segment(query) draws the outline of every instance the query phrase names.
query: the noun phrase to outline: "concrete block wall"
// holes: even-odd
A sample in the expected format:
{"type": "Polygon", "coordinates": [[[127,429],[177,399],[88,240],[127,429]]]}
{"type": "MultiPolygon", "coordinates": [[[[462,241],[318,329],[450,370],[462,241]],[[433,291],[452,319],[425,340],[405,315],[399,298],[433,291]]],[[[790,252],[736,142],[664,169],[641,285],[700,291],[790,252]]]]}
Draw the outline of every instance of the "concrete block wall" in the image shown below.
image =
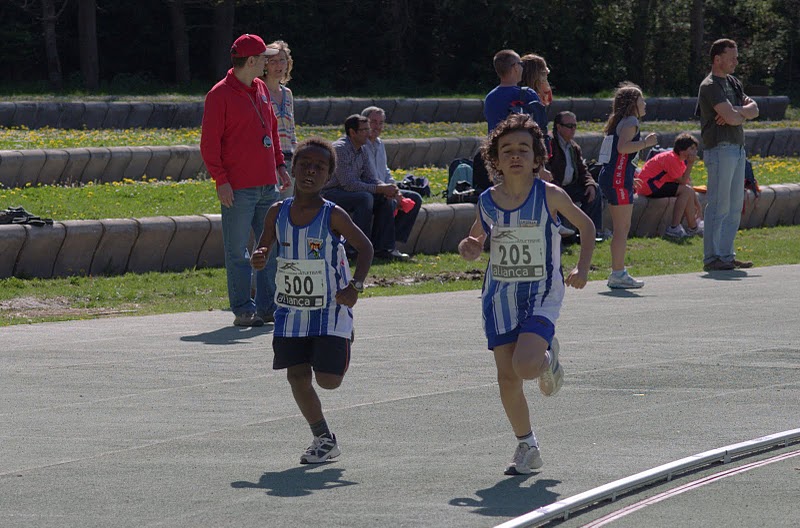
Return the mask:
{"type": "MultiPolygon", "coordinates": [[[[8,188],[40,185],[67,185],[92,182],[109,183],[126,179],[141,180],[142,178],[164,180],[168,178],[177,181],[196,177],[206,171],[198,146],[177,145],[148,147],[103,147],[39,150],[0,151],[0,186],[8,188]]],[[[482,137],[446,137],[423,139],[389,139],[385,141],[388,166],[393,169],[410,169],[423,166],[446,167],[455,158],[472,158],[479,148],[482,137]]],[[[764,156],[800,156],[800,128],[776,130],[748,130],[745,135],[747,152],[764,156]]],[[[603,135],[595,133],[585,133],[575,136],[581,147],[586,160],[597,159],[603,135]]],[[[659,133],[659,145],[669,146],[673,144],[676,133],[659,133]]],[[[699,131],[693,134],[699,139],[699,131]]]]}
{"type": "Polygon", "coordinates": [[[220,214],[176,217],[157,217],[134,219],[113,219],[55,222],[51,227],[38,227],[26,225],[0,225],[0,277],[40,278],[61,277],[77,275],[116,275],[128,272],[179,271],[187,269],[224,266],[220,214]]]}
{"type": "Polygon", "coordinates": [[[93,182],[98,183],[110,183],[126,179],[140,180],[144,177],[159,180],[171,179],[177,181],[196,177],[205,170],[198,146],[170,146],[134,147],[99,147],[39,150],[0,151],[0,185],[7,188],[43,185],[69,185],[93,182]]]}
{"type": "MultiPolygon", "coordinates": [[[[194,216],[54,222],[53,227],[36,227],[25,225],[0,225],[0,277],[43,278],[77,275],[113,275],[127,272],[180,271],[185,269],[224,266],[220,215],[198,215],[194,216]]],[[[423,206],[407,242],[397,245],[401,250],[410,253],[434,254],[457,251],[458,242],[466,236],[476,216],[476,204],[428,204],[423,206]]],[[[800,184],[763,186],[760,198],[747,191],[741,228],[800,224],[800,184]]],[[[631,236],[647,237],[662,236],[670,220],[675,199],[652,199],[636,196],[631,227],[631,236]]],[[[610,215],[607,209],[604,213],[604,226],[611,227],[610,215]]],[[[700,194],[701,205],[705,203],[705,194],[700,194]]]]}
{"type": "MultiPolygon", "coordinates": [[[[194,102],[168,103],[101,101],[79,102],[0,102],[0,127],[23,126],[33,129],[45,127],[77,129],[126,128],[172,128],[199,127],[202,121],[203,103],[200,99],[194,102]]],[[[484,122],[482,99],[423,99],[319,98],[295,99],[295,119],[298,124],[315,125],[342,125],[345,118],[370,106],[378,106],[385,109],[388,123],[439,122],[484,122]]],[[[611,106],[611,99],[558,98],[547,108],[550,121],[560,111],[569,110],[575,113],[579,120],[602,121],[607,119],[611,106]]],[[[660,98],[647,98],[649,120],[694,120],[695,97],[660,98]]],[[[757,96],[753,98],[759,104],[761,120],[782,120],[790,100],[785,96],[757,96]]]]}

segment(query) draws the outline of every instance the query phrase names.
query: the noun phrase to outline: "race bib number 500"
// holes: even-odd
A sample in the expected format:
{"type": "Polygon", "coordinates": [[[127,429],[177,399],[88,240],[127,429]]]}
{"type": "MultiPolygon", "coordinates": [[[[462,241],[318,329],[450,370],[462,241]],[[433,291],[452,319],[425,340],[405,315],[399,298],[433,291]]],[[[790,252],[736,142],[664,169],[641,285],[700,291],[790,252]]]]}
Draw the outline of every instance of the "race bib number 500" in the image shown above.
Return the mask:
{"type": "Polygon", "coordinates": [[[492,275],[496,280],[504,282],[530,282],[545,279],[545,263],[544,252],[545,248],[541,229],[536,227],[507,227],[493,226],[491,236],[490,263],[492,275]]]}
{"type": "Polygon", "coordinates": [[[275,303],[281,306],[303,310],[318,310],[326,307],[327,295],[327,276],[324,260],[293,260],[278,258],[278,265],[276,277],[276,290],[275,303]]]}

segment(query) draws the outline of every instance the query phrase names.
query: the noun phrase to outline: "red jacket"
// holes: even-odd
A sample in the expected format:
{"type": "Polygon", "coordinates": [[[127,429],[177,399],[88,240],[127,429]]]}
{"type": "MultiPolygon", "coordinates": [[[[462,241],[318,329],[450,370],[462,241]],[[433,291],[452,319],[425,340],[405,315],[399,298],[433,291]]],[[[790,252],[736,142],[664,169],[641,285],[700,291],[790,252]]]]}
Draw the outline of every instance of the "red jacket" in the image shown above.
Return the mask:
{"type": "Polygon", "coordinates": [[[286,163],[281,152],[277,122],[266,86],[260,79],[256,78],[250,88],[238,80],[232,70],[208,92],[205,101],[200,148],[202,157],[208,171],[218,187],[229,182],[234,190],[252,187],[278,184],[276,168],[286,163]],[[264,147],[263,138],[268,135],[273,143],[269,149],[264,147]]]}

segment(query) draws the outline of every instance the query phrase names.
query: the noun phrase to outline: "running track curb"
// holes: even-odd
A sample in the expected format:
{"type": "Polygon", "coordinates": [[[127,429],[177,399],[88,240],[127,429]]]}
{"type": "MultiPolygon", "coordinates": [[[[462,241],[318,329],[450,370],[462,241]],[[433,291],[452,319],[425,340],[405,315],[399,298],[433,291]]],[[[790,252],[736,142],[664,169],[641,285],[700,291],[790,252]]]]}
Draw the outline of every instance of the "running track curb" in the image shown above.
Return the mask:
{"type": "Polygon", "coordinates": [[[618,496],[661,480],[669,481],[676,475],[718,462],[729,463],[733,457],[746,456],[782,444],[786,446],[800,441],[800,429],[794,429],[707,451],[656,467],[556,502],[496,526],[495,528],[521,528],[541,525],[560,517],[566,520],[571,513],[607,499],[615,501],[618,496]]]}

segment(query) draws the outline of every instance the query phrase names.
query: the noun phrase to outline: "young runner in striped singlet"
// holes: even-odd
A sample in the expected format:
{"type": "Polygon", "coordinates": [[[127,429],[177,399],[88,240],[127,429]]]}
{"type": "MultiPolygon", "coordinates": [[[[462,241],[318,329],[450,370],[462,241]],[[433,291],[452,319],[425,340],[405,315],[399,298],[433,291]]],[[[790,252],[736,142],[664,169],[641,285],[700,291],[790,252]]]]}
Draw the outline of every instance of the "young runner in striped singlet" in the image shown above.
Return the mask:
{"type": "Polygon", "coordinates": [[[273,205],[267,213],[263,233],[251,258],[252,267],[262,269],[273,243],[277,243],[278,259],[275,323],[273,338],[274,361],[273,369],[287,369],[287,375],[296,403],[312,430],[313,442],[301,457],[302,464],[324,462],[339,455],[340,448],[324,417],[320,400],[312,384],[312,370],[318,386],[327,390],[339,387],[348,368],[353,331],[353,307],[363,286],[373,255],[373,249],[369,240],[353,222],[344,210],[320,196],[320,191],[335,169],[335,151],[330,143],[317,137],[301,142],[295,151],[292,168],[295,185],[295,195],[273,205]],[[344,245],[346,239],[358,252],[355,272],[351,280],[344,245]]]}
{"type": "Polygon", "coordinates": [[[517,448],[505,472],[510,475],[527,474],[543,465],[536,437],[532,429],[527,401],[523,389],[523,381],[538,378],[540,391],[546,396],[555,395],[563,382],[563,369],[559,362],[559,348],[554,333],[563,298],[565,284],[582,289],[586,284],[594,244],[595,230],[592,222],[558,186],[543,181],[536,176],[547,158],[541,132],[531,116],[512,114],[495,128],[481,149],[489,171],[496,173],[495,184],[480,196],[477,218],[468,236],[459,243],[459,252],[467,261],[480,257],[485,237],[490,236],[490,257],[485,276],[482,295],[483,321],[489,349],[493,350],[498,374],[501,401],[517,440],[517,448]],[[563,279],[560,258],[559,213],[579,229],[581,244],[578,265],[563,279]]]}

